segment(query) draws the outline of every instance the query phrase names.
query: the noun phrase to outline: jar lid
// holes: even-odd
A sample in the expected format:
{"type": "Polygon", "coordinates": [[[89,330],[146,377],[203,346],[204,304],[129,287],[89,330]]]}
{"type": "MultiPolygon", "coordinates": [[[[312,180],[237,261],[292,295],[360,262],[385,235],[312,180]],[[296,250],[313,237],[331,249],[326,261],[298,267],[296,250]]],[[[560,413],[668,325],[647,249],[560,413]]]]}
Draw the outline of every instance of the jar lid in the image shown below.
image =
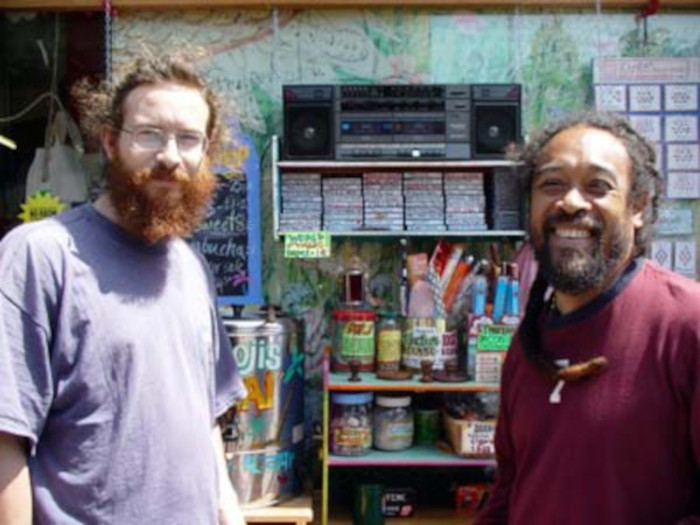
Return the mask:
{"type": "Polygon", "coordinates": [[[410,406],[411,402],[411,396],[388,396],[376,395],[376,403],[378,406],[389,407],[405,407],[410,406]]]}
{"type": "Polygon", "coordinates": [[[349,405],[364,404],[371,403],[373,398],[373,393],[369,392],[362,392],[358,393],[331,393],[331,402],[342,405],[349,405]]]}
{"type": "Polygon", "coordinates": [[[332,315],[333,320],[338,321],[373,321],[376,319],[376,315],[374,311],[368,310],[333,310],[332,315]]]}

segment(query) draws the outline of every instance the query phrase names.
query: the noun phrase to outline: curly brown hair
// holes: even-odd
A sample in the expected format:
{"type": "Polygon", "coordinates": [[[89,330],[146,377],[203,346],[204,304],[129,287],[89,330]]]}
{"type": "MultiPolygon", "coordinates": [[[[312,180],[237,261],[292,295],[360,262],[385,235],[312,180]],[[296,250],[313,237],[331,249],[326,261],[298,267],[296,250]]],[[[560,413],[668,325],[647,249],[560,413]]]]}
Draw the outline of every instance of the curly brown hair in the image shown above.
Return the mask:
{"type": "Polygon", "coordinates": [[[103,82],[97,86],[88,79],[81,80],[72,88],[72,93],[81,106],[81,125],[89,137],[97,137],[101,127],[106,124],[116,129],[121,128],[124,118],[124,102],[130,93],[141,86],[171,83],[195,89],[200,92],[209,109],[209,119],[207,125],[207,136],[211,145],[216,148],[224,138],[224,129],[221,122],[221,105],[218,97],[208,85],[204,78],[183,59],[167,56],[151,56],[139,58],[123,70],[119,80],[111,83],[103,82]]]}

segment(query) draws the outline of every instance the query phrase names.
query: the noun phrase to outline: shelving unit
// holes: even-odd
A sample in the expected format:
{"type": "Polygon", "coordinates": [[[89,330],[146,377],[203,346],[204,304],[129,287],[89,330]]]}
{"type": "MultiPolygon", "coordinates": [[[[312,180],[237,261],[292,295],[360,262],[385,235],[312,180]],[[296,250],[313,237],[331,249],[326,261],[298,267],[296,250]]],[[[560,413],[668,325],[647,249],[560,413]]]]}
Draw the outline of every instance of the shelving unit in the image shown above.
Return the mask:
{"type": "MultiPolygon", "coordinates": [[[[352,518],[343,515],[342,509],[337,515],[329,516],[328,494],[330,489],[329,476],[329,469],[334,467],[351,468],[384,467],[493,467],[497,464],[494,459],[470,459],[461,457],[449,451],[442,450],[439,446],[415,446],[399,452],[389,452],[374,450],[364,456],[341,456],[329,454],[330,392],[374,391],[396,391],[417,393],[436,392],[493,392],[499,389],[497,384],[476,383],[469,381],[454,383],[437,382],[423,383],[418,379],[399,381],[389,381],[376,378],[375,374],[368,372],[360,373],[360,381],[354,382],[348,381],[349,373],[331,372],[328,357],[324,361],[323,420],[322,476],[322,499],[320,512],[322,525],[336,525],[352,523],[352,518]]],[[[409,522],[413,525],[424,524],[453,523],[456,518],[461,523],[470,523],[466,516],[452,509],[437,508],[435,509],[423,509],[409,522]]],[[[409,519],[391,519],[392,525],[400,525],[409,519]]]]}
{"type": "MultiPolygon", "coordinates": [[[[329,516],[330,468],[345,468],[359,474],[361,468],[403,467],[462,468],[483,468],[496,466],[493,459],[467,459],[436,446],[415,446],[400,452],[373,451],[367,455],[356,457],[329,455],[330,393],[360,391],[384,392],[397,391],[418,394],[433,392],[498,392],[498,385],[466,381],[458,383],[439,382],[421,383],[417,373],[411,381],[392,381],[377,379],[374,373],[361,373],[359,382],[348,381],[349,373],[330,373],[328,359],[324,359],[323,414],[322,485],[320,508],[320,521],[322,525],[352,523],[351,518],[347,517],[347,509],[334,510],[333,516],[329,516]]],[[[286,233],[280,230],[280,214],[282,210],[282,179],[285,174],[320,174],[323,178],[336,176],[359,175],[370,172],[473,172],[492,173],[496,169],[512,167],[514,163],[504,160],[471,160],[449,161],[427,160],[385,161],[325,161],[280,160],[278,137],[273,137],[271,147],[272,173],[273,222],[275,240],[279,240],[286,233]]],[[[507,230],[484,229],[480,230],[398,231],[360,229],[349,231],[329,231],[330,236],[364,238],[368,240],[396,239],[405,250],[406,238],[436,238],[443,237],[484,240],[493,239],[501,241],[522,238],[526,233],[521,229],[507,230]]],[[[463,513],[445,507],[433,509],[425,507],[418,509],[415,517],[409,520],[391,519],[392,525],[400,525],[405,522],[411,525],[449,523],[470,523],[471,519],[463,513]]]]}
{"type": "Polygon", "coordinates": [[[453,383],[435,381],[428,383],[423,383],[416,379],[420,374],[415,374],[414,379],[402,381],[378,379],[374,373],[364,372],[359,373],[360,381],[356,382],[349,381],[349,372],[329,372],[328,383],[332,390],[339,391],[403,391],[419,393],[426,392],[447,392],[451,391],[466,392],[475,392],[498,391],[498,385],[491,383],[478,383],[469,381],[453,383]]]}
{"type": "MultiPolygon", "coordinates": [[[[386,520],[386,525],[434,525],[437,523],[467,525],[472,525],[475,521],[475,517],[466,515],[465,513],[443,508],[419,508],[414,516],[406,518],[391,518],[386,520]]],[[[340,511],[328,520],[328,525],[352,525],[353,521],[352,516],[346,511],[340,511]]]]}

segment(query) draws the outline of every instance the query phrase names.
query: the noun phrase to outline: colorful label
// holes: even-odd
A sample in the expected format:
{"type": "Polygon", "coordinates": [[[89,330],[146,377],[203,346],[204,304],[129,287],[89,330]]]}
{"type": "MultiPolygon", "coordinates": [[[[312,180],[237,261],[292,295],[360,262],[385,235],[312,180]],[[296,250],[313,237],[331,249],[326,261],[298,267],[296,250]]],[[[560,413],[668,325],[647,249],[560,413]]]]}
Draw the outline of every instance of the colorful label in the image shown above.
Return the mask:
{"type": "Polygon", "coordinates": [[[333,432],[332,441],[332,447],[334,452],[340,447],[346,447],[352,449],[369,449],[371,445],[371,429],[368,427],[339,427],[333,432]]]}
{"type": "Polygon", "coordinates": [[[466,455],[481,456],[493,456],[495,453],[494,443],[495,427],[495,421],[474,421],[468,423],[462,430],[462,454],[466,455]]]}
{"type": "Polygon", "coordinates": [[[341,338],[341,356],[345,361],[352,358],[359,359],[361,364],[373,363],[374,357],[374,321],[347,321],[342,329],[341,338]]]}
{"type": "Polygon", "coordinates": [[[434,365],[441,353],[442,341],[442,336],[441,332],[437,326],[415,326],[405,331],[405,339],[403,359],[403,364],[407,367],[414,369],[420,369],[422,360],[432,360],[434,365]]]}
{"type": "Polygon", "coordinates": [[[378,335],[377,354],[377,366],[379,370],[397,370],[401,357],[401,332],[397,329],[384,329],[379,331],[378,335]]]}

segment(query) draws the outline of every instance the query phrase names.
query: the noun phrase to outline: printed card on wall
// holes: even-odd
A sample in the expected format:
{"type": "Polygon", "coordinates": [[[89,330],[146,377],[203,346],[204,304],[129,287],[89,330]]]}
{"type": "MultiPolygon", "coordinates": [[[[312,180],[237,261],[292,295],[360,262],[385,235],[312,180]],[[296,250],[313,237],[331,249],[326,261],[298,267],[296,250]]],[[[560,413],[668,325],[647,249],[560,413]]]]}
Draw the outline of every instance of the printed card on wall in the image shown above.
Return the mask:
{"type": "Polygon", "coordinates": [[[700,209],[700,57],[626,57],[595,59],[593,65],[593,83],[596,108],[625,114],[635,129],[650,142],[656,153],[655,166],[664,178],[664,193],[660,203],[668,206],[660,211],[655,231],[656,238],[652,247],[652,258],[664,266],[695,278],[700,278],[695,262],[699,256],[697,242],[689,244],[684,240],[658,238],[658,236],[697,235],[694,216],[700,209]]]}
{"type": "Polygon", "coordinates": [[[693,210],[689,208],[668,208],[660,207],[658,217],[656,224],[656,231],[658,235],[692,235],[693,231],[694,219],[693,210]]]}
{"type": "Polygon", "coordinates": [[[694,115],[667,115],[665,118],[665,138],[666,142],[698,142],[698,117],[694,115]]]}
{"type": "Polygon", "coordinates": [[[619,112],[623,112],[627,110],[627,99],[626,86],[622,85],[604,85],[595,87],[595,93],[596,107],[601,110],[619,112]]]}
{"type": "Polygon", "coordinates": [[[670,270],[672,269],[672,242],[665,240],[657,240],[652,242],[651,253],[651,259],[658,263],[661,266],[670,270]]]}
{"type": "Polygon", "coordinates": [[[662,140],[661,117],[657,115],[642,115],[630,114],[629,118],[632,125],[638,132],[648,140],[654,142],[659,142],[662,140]]]}
{"type": "Polygon", "coordinates": [[[667,144],[666,149],[666,166],[668,170],[696,170],[700,169],[700,145],[696,144],[667,144]]]}
{"type": "Polygon", "coordinates": [[[661,111],[661,85],[633,85],[629,87],[630,105],[630,111],[635,112],[657,112],[661,111]]]}
{"type": "Polygon", "coordinates": [[[698,111],[698,86],[694,84],[682,84],[676,85],[672,84],[665,86],[664,93],[664,107],[666,111],[698,111]]]}
{"type": "Polygon", "coordinates": [[[669,171],[667,175],[667,192],[666,194],[669,199],[696,199],[700,198],[700,172],[674,171],[669,171]]]}
{"type": "Polygon", "coordinates": [[[674,271],[691,278],[695,278],[697,269],[696,264],[696,258],[697,248],[696,241],[692,240],[685,241],[676,241],[674,244],[674,271]]]}

